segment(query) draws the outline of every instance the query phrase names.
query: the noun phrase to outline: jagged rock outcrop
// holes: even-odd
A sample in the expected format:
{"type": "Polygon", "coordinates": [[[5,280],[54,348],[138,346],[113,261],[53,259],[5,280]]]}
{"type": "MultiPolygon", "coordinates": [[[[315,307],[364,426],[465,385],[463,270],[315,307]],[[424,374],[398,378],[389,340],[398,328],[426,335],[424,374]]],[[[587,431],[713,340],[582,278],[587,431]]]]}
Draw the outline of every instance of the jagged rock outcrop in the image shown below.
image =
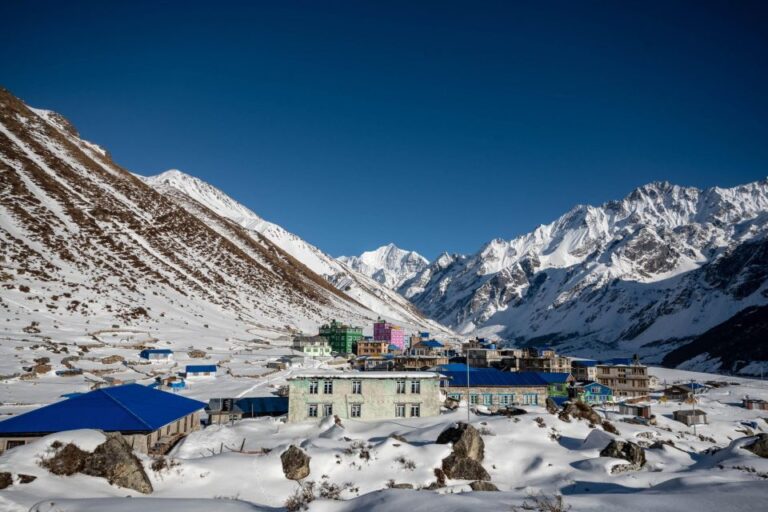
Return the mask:
{"type": "Polygon", "coordinates": [[[486,481],[474,481],[470,483],[471,490],[476,491],[495,492],[499,491],[498,487],[494,484],[490,482],[486,481]]]}
{"type": "Polygon", "coordinates": [[[646,464],[645,450],[641,447],[633,442],[617,440],[610,440],[608,445],[600,452],[600,456],[614,458],[623,459],[629,462],[629,464],[617,466],[614,466],[612,472],[619,472],[628,470],[639,469],[646,464]]]}
{"type": "Polygon", "coordinates": [[[551,414],[557,414],[559,410],[559,408],[552,398],[551,397],[547,397],[545,404],[546,410],[551,414]]]}
{"type": "Polygon", "coordinates": [[[578,420],[585,420],[592,425],[598,425],[602,423],[602,417],[589,405],[580,401],[573,401],[565,404],[558,416],[563,421],[569,422],[571,417],[572,417],[578,420]]]}
{"type": "Polygon", "coordinates": [[[310,465],[311,457],[301,449],[292,444],[286,451],[282,453],[280,457],[284,474],[287,479],[294,480],[300,480],[310,475],[310,465]]]}
{"type": "Polygon", "coordinates": [[[130,446],[119,433],[106,433],[107,440],[100,445],[85,459],[83,467],[80,472],[87,475],[104,478],[108,480],[110,484],[135,490],[148,495],[153,491],[152,485],[140,461],[133,452],[130,446]]]}
{"type": "Polygon", "coordinates": [[[453,448],[453,453],[462,458],[468,458],[482,463],[484,456],[484,442],[478,430],[474,427],[466,423],[459,423],[441,432],[436,441],[437,444],[452,444],[453,448]]]}
{"type": "Polygon", "coordinates": [[[756,436],[754,441],[750,444],[744,446],[744,450],[745,449],[759,456],[764,458],[768,458],[768,434],[762,433],[756,436]]]}
{"type": "Polygon", "coordinates": [[[472,426],[465,423],[460,423],[445,430],[438,437],[437,444],[452,444],[452,453],[442,461],[442,470],[446,477],[453,479],[474,480],[490,480],[490,476],[481,463],[484,458],[484,442],[478,430],[472,426]]]}
{"type": "Polygon", "coordinates": [[[13,480],[12,473],[8,472],[0,472],[0,491],[9,487],[13,484],[13,480]]]}
{"type": "Polygon", "coordinates": [[[88,452],[71,443],[62,446],[58,445],[51,446],[56,450],[52,456],[42,460],[40,464],[54,474],[61,476],[69,476],[79,473],[96,477],[105,478],[112,485],[134,490],[146,494],[152,493],[153,488],[140,460],[136,456],[124,438],[118,433],[105,433],[106,439],[103,443],[97,446],[93,452],[88,452]]]}

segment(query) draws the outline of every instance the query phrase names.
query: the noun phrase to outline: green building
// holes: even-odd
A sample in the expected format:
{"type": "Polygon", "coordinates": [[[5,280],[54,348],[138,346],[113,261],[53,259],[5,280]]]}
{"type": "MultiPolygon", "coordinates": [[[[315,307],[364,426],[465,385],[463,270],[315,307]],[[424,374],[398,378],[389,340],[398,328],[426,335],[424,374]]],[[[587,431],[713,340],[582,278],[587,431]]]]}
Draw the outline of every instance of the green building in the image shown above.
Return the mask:
{"type": "Polygon", "coordinates": [[[342,354],[350,354],[354,353],[354,344],[363,337],[362,327],[355,327],[340,323],[333,319],[330,324],[326,324],[320,327],[319,331],[319,335],[325,337],[329,341],[332,352],[342,354]]]}

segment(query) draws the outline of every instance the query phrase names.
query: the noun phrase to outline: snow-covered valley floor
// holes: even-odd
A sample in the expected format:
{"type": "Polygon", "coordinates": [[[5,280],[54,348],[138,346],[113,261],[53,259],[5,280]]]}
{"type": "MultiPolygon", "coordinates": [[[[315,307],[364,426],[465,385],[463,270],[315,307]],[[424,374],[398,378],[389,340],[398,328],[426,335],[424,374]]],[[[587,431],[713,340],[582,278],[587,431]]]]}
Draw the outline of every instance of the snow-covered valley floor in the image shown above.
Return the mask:
{"type": "MultiPolygon", "coordinates": [[[[561,495],[571,510],[694,510],[698,511],[763,510],[768,499],[768,461],[742,448],[749,440],[743,421],[756,421],[755,434],[768,431],[768,412],[741,408],[740,401],[746,395],[768,399],[768,384],[760,381],[655,368],[652,372],[662,381],[713,380],[731,382],[728,386],[711,389],[700,397],[697,407],[708,412],[709,424],[693,429],[671,419],[680,403],[652,403],[659,424],[652,426],[627,423],[615,410],[597,409],[621,431],[618,437],[646,446],[647,463],[641,470],[611,474],[611,467],[626,461],[598,456],[600,451],[614,436],[579,419],[566,423],[540,407],[527,407],[528,414],[512,417],[472,415],[472,425],[480,430],[486,447],[483,464],[500,492],[471,492],[468,482],[448,480],[446,487],[433,491],[421,489],[436,481],[434,470],[451,451],[450,445],[435,444],[438,435],[451,424],[467,420],[465,408],[436,417],[375,422],[344,420],[340,427],[330,419],[312,423],[286,424],[275,418],[246,419],[230,425],[210,426],[189,436],[171,451],[169,467],[155,472],[148,457],[142,459],[155,489],[150,497],[108,484],[106,480],[80,475],[63,477],[51,475],[38,464],[55,439],[92,449],[104,437],[97,431],[78,431],[54,435],[0,455],[0,470],[37,476],[35,481],[0,491],[0,510],[49,512],[82,510],[127,511],[152,510],[280,510],[299,485],[283,476],[280,454],[292,444],[302,447],[311,457],[309,480],[319,486],[339,486],[341,501],[320,498],[309,504],[309,510],[333,512],[359,510],[391,511],[512,510],[534,494],[561,495]],[[415,489],[390,489],[391,484],[411,484],[415,489]],[[650,448],[655,441],[672,442],[650,448]]],[[[226,376],[185,391],[195,397],[270,390],[288,375],[291,369],[261,379],[247,377],[248,387],[237,383],[244,379],[226,376]]],[[[35,402],[45,399],[36,395],[35,402]]]]}

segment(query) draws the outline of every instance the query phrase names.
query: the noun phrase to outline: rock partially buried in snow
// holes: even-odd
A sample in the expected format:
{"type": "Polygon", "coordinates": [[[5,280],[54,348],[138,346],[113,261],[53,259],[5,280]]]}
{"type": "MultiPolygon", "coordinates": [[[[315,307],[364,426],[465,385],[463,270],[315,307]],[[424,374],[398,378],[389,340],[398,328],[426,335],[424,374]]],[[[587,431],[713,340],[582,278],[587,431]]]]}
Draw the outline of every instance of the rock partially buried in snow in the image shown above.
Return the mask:
{"type": "Polygon", "coordinates": [[[83,450],[72,442],[62,446],[51,445],[56,451],[52,457],[43,460],[40,464],[54,474],[61,476],[69,476],[79,473],[107,479],[111,485],[132,489],[145,494],[151,493],[153,489],[141,463],[123,437],[118,433],[107,433],[105,441],[96,447],[92,453],[83,450]]]}
{"type": "Polygon", "coordinates": [[[552,398],[548,397],[545,402],[547,411],[551,414],[557,414],[559,408],[552,398]]]}
{"type": "Polygon", "coordinates": [[[438,437],[436,443],[439,444],[453,443],[453,454],[461,458],[467,458],[478,462],[482,462],[484,457],[484,442],[478,430],[472,426],[465,423],[458,423],[457,425],[450,427],[442,432],[438,437]]]}
{"type": "Polygon", "coordinates": [[[135,490],[145,494],[151,493],[153,489],[150,481],[141,463],[123,437],[118,433],[106,433],[107,440],[96,448],[93,453],[88,456],[81,472],[87,475],[106,478],[110,484],[135,490]]]}
{"type": "Polygon", "coordinates": [[[471,490],[475,491],[496,492],[499,490],[496,485],[490,482],[486,481],[474,481],[470,483],[471,490]]]}
{"type": "Polygon", "coordinates": [[[281,454],[281,460],[284,474],[287,479],[294,480],[300,480],[307,477],[310,473],[310,463],[311,457],[302,450],[294,445],[291,445],[286,451],[281,454]]]}
{"type": "Polygon", "coordinates": [[[0,490],[5,489],[13,484],[13,480],[12,475],[10,472],[0,472],[0,490]]]}
{"type": "Polygon", "coordinates": [[[481,463],[484,457],[484,442],[479,432],[471,425],[464,423],[459,423],[443,431],[438,437],[437,444],[445,444],[452,443],[452,453],[442,461],[442,470],[447,477],[451,479],[476,480],[490,480],[490,476],[481,463]]]}
{"type": "Polygon", "coordinates": [[[759,456],[764,458],[768,458],[768,434],[762,433],[755,436],[755,441],[750,444],[744,446],[744,450],[745,449],[759,456]]]}
{"type": "Polygon", "coordinates": [[[600,456],[605,457],[624,459],[631,464],[616,466],[612,469],[613,473],[629,470],[635,470],[640,468],[645,465],[646,461],[645,452],[643,448],[636,444],[628,441],[611,440],[609,444],[600,452],[600,456]]]}
{"type": "Polygon", "coordinates": [[[481,463],[473,459],[458,457],[455,453],[442,460],[442,469],[447,477],[451,479],[470,480],[490,480],[490,476],[481,463]]]}

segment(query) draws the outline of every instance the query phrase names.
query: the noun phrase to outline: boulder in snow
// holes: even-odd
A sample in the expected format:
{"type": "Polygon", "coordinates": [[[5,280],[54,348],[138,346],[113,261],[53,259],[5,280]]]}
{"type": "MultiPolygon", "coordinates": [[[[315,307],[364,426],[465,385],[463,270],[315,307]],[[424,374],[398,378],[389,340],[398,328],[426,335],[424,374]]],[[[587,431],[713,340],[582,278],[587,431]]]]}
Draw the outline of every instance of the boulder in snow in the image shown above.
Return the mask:
{"type": "Polygon", "coordinates": [[[310,474],[310,463],[311,457],[295,445],[291,445],[286,451],[281,454],[281,460],[284,473],[287,479],[294,480],[300,480],[306,477],[310,474]]]}
{"type": "Polygon", "coordinates": [[[487,492],[494,491],[500,491],[493,483],[486,481],[474,481],[470,483],[471,490],[476,491],[483,491],[487,492]]]}
{"type": "Polygon", "coordinates": [[[622,466],[616,470],[638,469],[645,465],[646,461],[645,452],[643,448],[636,444],[628,441],[614,440],[610,441],[608,445],[600,452],[600,456],[605,457],[624,459],[631,464],[622,466]]]}
{"type": "Polygon", "coordinates": [[[81,473],[93,476],[102,477],[108,480],[111,485],[132,489],[145,494],[151,493],[153,489],[150,481],[141,463],[120,433],[107,433],[105,442],[97,447],[86,459],[81,473]]]}
{"type": "Polygon", "coordinates": [[[480,462],[470,458],[457,456],[455,452],[442,460],[442,469],[446,476],[451,479],[470,480],[491,480],[490,476],[480,462]]]}
{"type": "Polygon", "coordinates": [[[466,423],[459,423],[454,426],[450,427],[442,432],[438,437],[437,444],[446,444],[451,443],[453,446],[453,454],[460,458],[467,458],[478,462],[482,462],[484,457],[484,442],[478,430],[466,423]]]}
{"type": "Polygon", "coordinates": [[[764,458],[768,458],[768,434],[762,433],[755,436],[755,441],[750,444],[744,446],[745,449],[759,456],[764,458]]]}

